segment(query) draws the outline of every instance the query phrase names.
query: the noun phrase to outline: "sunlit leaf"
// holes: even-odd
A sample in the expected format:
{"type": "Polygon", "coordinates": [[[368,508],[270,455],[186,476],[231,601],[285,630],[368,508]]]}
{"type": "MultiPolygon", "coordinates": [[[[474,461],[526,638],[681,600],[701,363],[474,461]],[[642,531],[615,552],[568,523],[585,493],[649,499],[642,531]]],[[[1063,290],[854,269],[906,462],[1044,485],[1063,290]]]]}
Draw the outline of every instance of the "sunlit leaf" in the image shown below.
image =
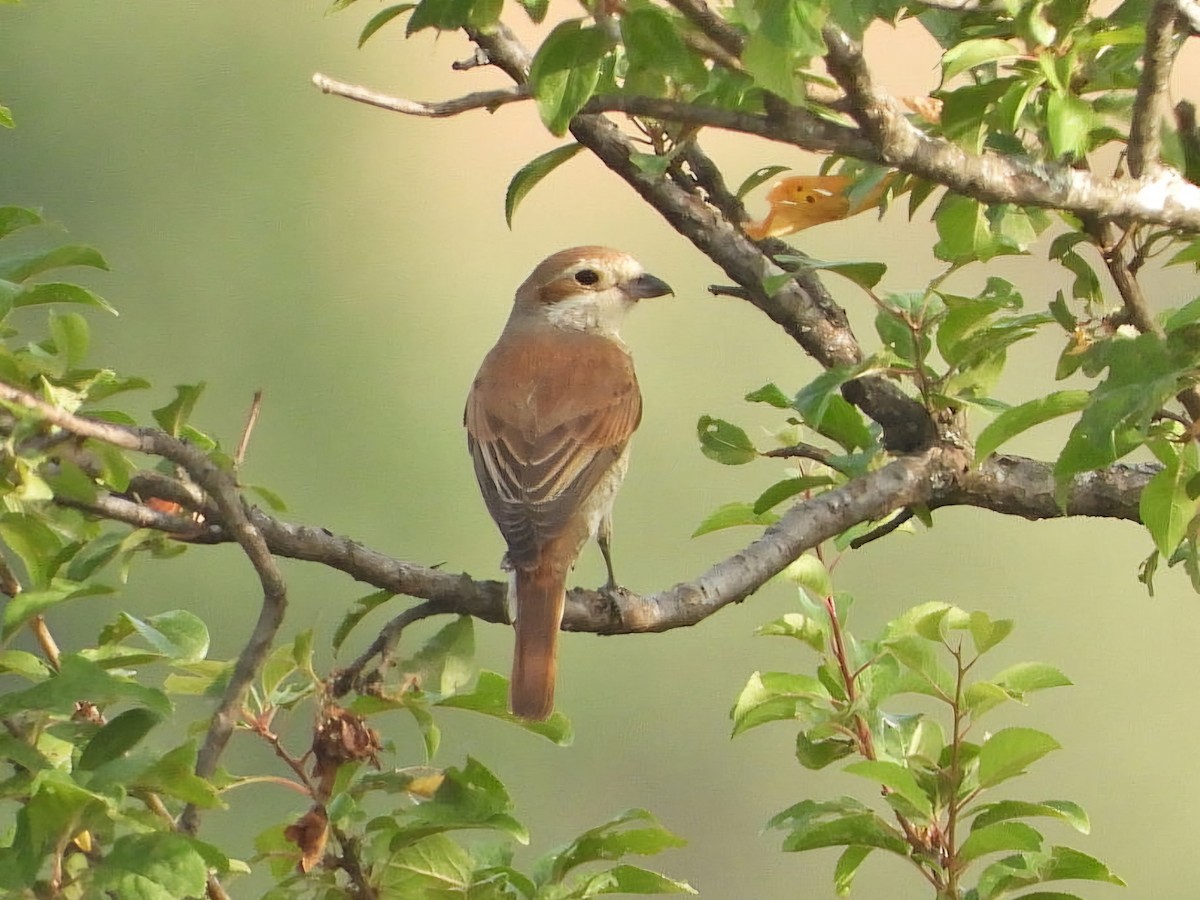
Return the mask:
{"type": "Polygon", "coordinates": [[[374,15],[363,28],[358,39],[358,47],[362,47],[368,40],[386,24],[401,15],[414,9],[417,4],[409,3],[405,3],[384,8],[374,15]]]}
{"type": "Polygon", "coordinates": [[[975,445],[976,461],[981,461],[993,453],[1004,443],[1030,428],[1050,420],[1079,411],[1086,407],[1090,399],[1088,392],[1079,390],[1055,392],[1011,408],[1001,413],[978,434],[975,445]]]}
{"type": "Polygon", "coordinates": [[[705,415],[698,420],[697,431],[702,453],[709,458],[726,465],[739,465],[754,461],[759,454],[743,429],[724,420],[705,415]]]}
{"type": "Polygon", "coordinates": [[[979,755],[979,779],[981,787],[990,787],[1024,772],[1027,767],[1050,752],[1061,748],[1060,744],[1048,734],[1034,729],[1019,727],[1013,727],[1000,730],[992,735],[982,744],[979,755]]]}
{"type": "Polygon", "coordinates": [[[505,205],[505,219],[510,229],[515,211],[523,199],[532,189],[538,183],[556,168],[579,153],[584,148],[581,144],[573,143],[565,146],[555,148],[539,156],[525,165],[513,176],[506,190],[505,205]]]}

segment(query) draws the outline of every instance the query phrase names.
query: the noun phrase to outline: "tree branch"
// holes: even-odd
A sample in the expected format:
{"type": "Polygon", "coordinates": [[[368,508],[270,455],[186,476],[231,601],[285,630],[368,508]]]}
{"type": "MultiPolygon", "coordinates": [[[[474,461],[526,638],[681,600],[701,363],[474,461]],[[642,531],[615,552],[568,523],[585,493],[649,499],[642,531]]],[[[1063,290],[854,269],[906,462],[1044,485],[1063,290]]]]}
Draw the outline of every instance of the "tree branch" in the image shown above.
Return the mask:
{"type": "MultiPolygon", "coordinates": [[[[881,519],[894,511],[922,503],[931,509],[966,506],[1032,519],[1090,516],[1138,522],[1140,492],[1161,467],[1152,464],[1116,465],[1076,476],[1067,492],[1066,513],[1057,504],[1052,464],[1017,456],[995,455],[973,469],[959,449],[940,447],[893,461],[883,468],[840,487],[796,504],[759,538],[693,580],[647,595],[576,588],[569,592],[563,627],[567,630],[606,634],[660,631],[697,624],[724,607],[745,598],[803,552],[859,523],[881,519]]],[[[250,519],[274,556],[313,562],[340,571],[367,585],[424,601],[400,614],[382,630],[377,642],[348,668],[359,672],[370,658],[385,651],[396,634],[414,620],[438,614],[461,614],[496,623],[508,623],[507,582],[496,580],[475,581],[468,573],[454,573],[393,558],[323,528],[283,522],[258,509],[249,510],[250,519]]],[[[214,543],[234,540],[218,520],[206,523],[205,540],[214,543]]],[[[100,503],[92,511],[102,516],[107,507],[100,503]]]]}
{"type": "MultiPolygon", "coordinates": [[[[161,431],[145,428],[129,428],[72,414],[11,385],[0,383],[0,400],[30,410],[46,421],[80,437],[95,439],[121,448],[167,459],[181,467],[214,500],[225,533],[238,542],[257,573],[264,593],[259,618],[238,659],[222,699],[215,711],[197,758],[196,775],[207,779],[215,772],[218,760],[228,742],[248,689],[265,659],[282,620],[286,604],[286,585],[264,538],[250,520],[235,482],[203,452],[161,431]]],[[[199,824],[197,809],[189,804],[180,820],[181,830],[194,833],[199,824]]]]}
{"type": "Polygon", "coordinates": [[[360,85],[351,84],[334,79],[321,73],[315,73],[311,80],[323,93],[336,95],[379,108],[412,116],[438,118],[451,117],[470,110],[483,109],[493,112],[505,104],[530,99],[531,95],[526,87],[520,85],[488,91],[475,92],[461,97],[439,102],[426,102],[397,97],[374,91],[360,85]]]}
{"type": "Polygon", "coordinates": [[[1176,33],[1176,25],[1180,15],[1177,0],[1159,0],[1154,5],[1147,23],[1142,75],[1139,81],[1133,109],[1127,153],[1130,174],[1135,178],[1154,173],[1159,167],[1163,102],[1168,93],[1171,70],[1180,45],[1176,33]]]}

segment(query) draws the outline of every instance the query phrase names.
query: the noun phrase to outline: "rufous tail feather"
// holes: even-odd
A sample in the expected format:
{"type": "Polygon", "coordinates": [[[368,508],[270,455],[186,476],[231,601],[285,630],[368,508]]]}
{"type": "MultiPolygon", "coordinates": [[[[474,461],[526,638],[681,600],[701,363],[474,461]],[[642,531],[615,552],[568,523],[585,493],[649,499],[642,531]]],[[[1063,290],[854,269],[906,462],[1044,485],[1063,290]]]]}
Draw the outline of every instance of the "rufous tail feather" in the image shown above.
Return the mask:
{"type": "Polygon", "coordinates": [[[516,571],[516,636],[510,694],[510,708],[515,715],[531,720],[544,720],[553,712],[558,636],[564,609],[566,572],[559,566],[542,562],[532,569],[516,571]]]}

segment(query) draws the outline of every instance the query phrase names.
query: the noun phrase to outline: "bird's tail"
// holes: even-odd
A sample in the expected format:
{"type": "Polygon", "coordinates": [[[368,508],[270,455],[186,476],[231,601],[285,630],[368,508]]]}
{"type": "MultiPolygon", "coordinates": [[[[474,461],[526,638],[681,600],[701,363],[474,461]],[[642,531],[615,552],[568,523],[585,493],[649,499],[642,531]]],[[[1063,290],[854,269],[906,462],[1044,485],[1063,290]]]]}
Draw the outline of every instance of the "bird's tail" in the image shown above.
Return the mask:
{"type": "Polygon", "coordinates": [[[515,573],[516,613],[516,639],[510,693],[510,708],[515,715],[532,720],[545,720],[553,710],[558,635],[564,610],[566,571],[563,566],[543,559],[534,567],[527,569],[517,568],[515,573]]]}

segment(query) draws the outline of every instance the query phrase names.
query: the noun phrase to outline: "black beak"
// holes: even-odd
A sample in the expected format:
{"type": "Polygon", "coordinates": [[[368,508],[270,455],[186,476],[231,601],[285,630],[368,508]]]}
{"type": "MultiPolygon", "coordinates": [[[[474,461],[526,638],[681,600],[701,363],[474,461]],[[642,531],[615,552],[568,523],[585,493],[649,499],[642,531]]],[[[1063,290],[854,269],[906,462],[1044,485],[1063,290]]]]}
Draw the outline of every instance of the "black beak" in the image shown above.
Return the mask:
{"type": "Polygon", "coordinates": [[[627,292],[631,298],[638,300],[663,296],[668,294],[673,295],[673,290],[667,283],[653,275],[644,273],[628,283],[627,292]]]}

